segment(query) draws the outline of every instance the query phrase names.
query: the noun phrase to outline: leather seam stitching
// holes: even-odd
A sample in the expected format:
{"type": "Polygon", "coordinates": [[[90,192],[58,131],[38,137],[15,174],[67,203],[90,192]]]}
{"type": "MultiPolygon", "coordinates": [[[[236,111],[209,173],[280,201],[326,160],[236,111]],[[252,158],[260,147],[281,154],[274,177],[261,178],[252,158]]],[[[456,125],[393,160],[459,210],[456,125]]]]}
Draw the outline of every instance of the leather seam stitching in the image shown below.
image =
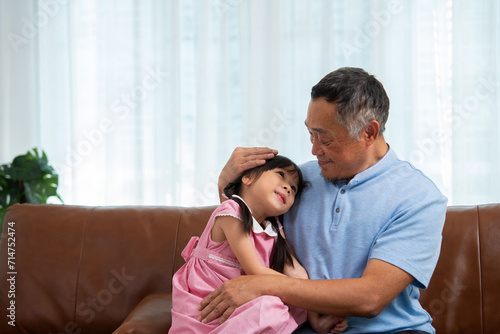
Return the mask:
{"type": "Polygon", "coordinates": [[[183,214],[184,214],[184,210],[182,210],[178,218],[176,228],[176,235],[174,241],[174,252],[172,256],[172,272],[170,273],[170,277],[173,277],[175,273],[176,258],[178,243],[178,241],[180,226],[183,214]]]}
{"type": "Polygon", "coordinates": [[[78,295],[80,280],[81,267],[85,243],[89,222],[94,213],[96,208],[92,208],[89,214],[85,223],[84,231],[82,241],[80,252],[79,262],[78,264],[75,294],[75,303],[73,319],[74,323],[77,324],[76,320],[77,313],[78,299],[78,295]]]}
{"type": "Polygon", "coordinates": [[[480,304],[480,315],[481,323],[480,321],[481,327],[481,333],[484,333],[484,327],[483,296],[483,278],[482,267],[481,240],[481,228],[480,209],[479,205],[476,206],[477,218],[477,222],[478,244],[479,270],[479,274],[480,304]]]}

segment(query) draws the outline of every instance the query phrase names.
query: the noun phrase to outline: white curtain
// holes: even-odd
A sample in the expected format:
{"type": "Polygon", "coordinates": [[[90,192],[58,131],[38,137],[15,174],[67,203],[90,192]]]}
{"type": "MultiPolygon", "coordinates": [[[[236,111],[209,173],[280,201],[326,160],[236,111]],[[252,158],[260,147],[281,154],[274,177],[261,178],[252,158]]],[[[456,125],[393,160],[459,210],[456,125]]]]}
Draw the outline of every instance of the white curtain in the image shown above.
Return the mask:
{"type": "Polygon", "coordinates": [[[217,203],[217,176],[235,146],[270,146],[300,163],[313,158],[304,122],[311,87],[327,73],[342,66],[362,67],[382,81],[392,101],[385,138],[401,158],[409,160],[431,178],[449,199],[449,204],[470,204],[500,202],[500,86],[500,3],[494,0],[377,1],[221,0],[132,1],[90,0],[8,0],[0,2],[0,163],[6,163],[34,146],[44,149],[61,176],[59,192],[67,204],[100,205],[208,205],[217,203]]]}

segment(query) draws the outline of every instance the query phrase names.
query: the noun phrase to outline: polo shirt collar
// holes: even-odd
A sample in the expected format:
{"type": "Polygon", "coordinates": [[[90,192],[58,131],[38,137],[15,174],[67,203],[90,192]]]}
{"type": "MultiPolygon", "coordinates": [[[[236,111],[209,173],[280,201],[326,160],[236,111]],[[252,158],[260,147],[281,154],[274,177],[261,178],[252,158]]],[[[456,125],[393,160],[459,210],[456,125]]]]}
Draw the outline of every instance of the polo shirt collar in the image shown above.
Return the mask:
{"type": "Polygon", "coordinates": [[[355,185],[363,182],[381,174],[389,169],[390,166],[398,159],[396,153],[391,149],[388,144],[388,150],[384,156],[374,164],[365,170],[355,175],[349,184],[355,185]]]}
{"type": "Polygon", "coordinates": [[[347,183],[347,179],[332,181],[338,188],[348,185],[353,186],[363,182],[383,173],[385,171],[398,159],[396,153],[388,146],[388,150],[384,156],[378,161],[374,164],[365,170],[357,174],[347,183]]]}

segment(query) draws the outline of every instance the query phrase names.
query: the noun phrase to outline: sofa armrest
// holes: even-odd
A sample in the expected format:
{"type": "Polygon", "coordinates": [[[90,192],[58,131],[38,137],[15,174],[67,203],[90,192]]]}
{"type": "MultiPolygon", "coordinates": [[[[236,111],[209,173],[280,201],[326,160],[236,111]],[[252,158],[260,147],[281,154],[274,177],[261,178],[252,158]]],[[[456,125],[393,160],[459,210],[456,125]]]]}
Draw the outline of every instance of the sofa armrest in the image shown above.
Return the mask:
{"type": "Polygon", "coordinates": [[[171,319],[172,297],[171,293],[160,293],[148,295],[144,298],[131,312],[120,326],[120,327],[113,332],[113,334],[133,334],[160,333],[167,333],[171,325],[171,319]]]}

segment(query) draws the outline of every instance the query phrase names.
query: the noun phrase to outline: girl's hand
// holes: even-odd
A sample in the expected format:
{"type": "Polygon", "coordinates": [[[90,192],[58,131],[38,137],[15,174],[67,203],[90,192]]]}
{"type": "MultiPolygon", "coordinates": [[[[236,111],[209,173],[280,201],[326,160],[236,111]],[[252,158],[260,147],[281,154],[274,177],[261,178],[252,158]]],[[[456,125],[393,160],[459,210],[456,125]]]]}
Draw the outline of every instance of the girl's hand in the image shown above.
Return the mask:
{"type": "Polygon", "coordinates": [[[308,311],[308,320],[311,326],[316,332],[321,334],[330,333],[341,333],[347,329],[347,320],[345,317],[341,317],[330,315],[321,315],[315,312],[308,311]]]}
{"type": "Polygon", "coordinates": [[[331,333],[340,333],[346,330],[348,326],[348,321],[346,317],[333,316],[334,320],[336,323],[334,327],[330,332],[331,333]]]}

